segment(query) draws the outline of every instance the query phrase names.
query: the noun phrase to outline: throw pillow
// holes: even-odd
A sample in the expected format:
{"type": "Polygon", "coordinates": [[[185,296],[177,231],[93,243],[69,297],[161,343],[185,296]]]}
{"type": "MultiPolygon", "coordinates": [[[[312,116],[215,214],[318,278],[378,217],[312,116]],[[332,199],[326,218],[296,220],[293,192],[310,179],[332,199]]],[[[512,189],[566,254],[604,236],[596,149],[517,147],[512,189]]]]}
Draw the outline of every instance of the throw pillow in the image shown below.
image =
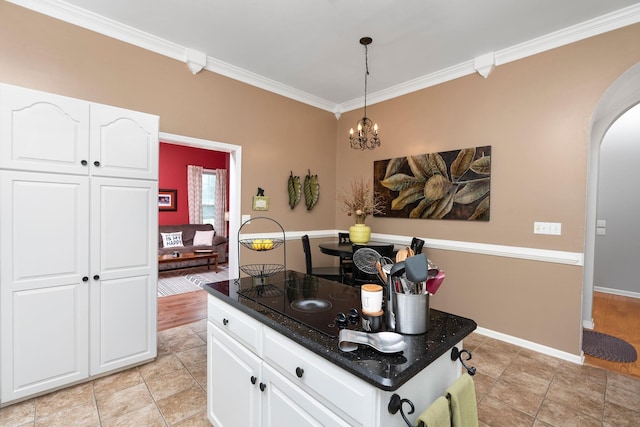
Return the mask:
{"type": "Polygon", "coordinates": [[[182,237],[182,232],[176,232],[172,233],[161,233],[163,241],[163,247],[167,248],[168,247],[181,247],[183,246],[182,237]]]}
{"type": "Polygon", "coordinates": [[[214,235],[214,230],[204,231],[197,230],[194,237],[193,242],[193,246],[212,246],[212,243],[214,235]]]}

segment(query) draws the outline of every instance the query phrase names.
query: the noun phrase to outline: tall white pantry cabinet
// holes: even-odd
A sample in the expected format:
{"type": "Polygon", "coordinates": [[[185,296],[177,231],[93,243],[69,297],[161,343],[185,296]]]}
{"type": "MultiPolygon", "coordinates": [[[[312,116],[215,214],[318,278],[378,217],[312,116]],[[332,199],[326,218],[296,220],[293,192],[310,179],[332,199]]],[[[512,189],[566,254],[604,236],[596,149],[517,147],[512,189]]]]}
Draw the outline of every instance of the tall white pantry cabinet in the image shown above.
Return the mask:
{"type": "Polygon", "coordinates": [[[0,84],[0,401],[2,405],[156,358],[157,304],[157,242],[158,144],[159,118],[152,115],[7,85],[0,84]]]}

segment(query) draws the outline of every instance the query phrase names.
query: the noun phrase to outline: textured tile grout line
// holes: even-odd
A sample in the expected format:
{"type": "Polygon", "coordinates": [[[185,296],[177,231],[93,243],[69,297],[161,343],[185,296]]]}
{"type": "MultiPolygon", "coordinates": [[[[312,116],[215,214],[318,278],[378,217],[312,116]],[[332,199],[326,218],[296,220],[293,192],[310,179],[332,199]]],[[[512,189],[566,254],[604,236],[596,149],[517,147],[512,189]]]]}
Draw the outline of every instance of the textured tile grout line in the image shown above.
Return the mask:
{"type": "MultiPolygon", "coordinates": [[[[146,379],[145,378],[141,373],[142,382],[143,381],[148,392],[149,393],[154,404],[162,419],[165,426],[169,426],[169,424],[159,406],[155,397],[151,391],[148,384],[146,379]]],[[[157,356],[156,359],[157,361],[157,356]]]]}
{"type": "Polygon", "coordinates": [[[93,399],[93,400],[98,418],[99,426],[102,426],[102,417],[98,406],[96,393],[95,390],[95,380],[91,380],[91,388],[93,399]]]}

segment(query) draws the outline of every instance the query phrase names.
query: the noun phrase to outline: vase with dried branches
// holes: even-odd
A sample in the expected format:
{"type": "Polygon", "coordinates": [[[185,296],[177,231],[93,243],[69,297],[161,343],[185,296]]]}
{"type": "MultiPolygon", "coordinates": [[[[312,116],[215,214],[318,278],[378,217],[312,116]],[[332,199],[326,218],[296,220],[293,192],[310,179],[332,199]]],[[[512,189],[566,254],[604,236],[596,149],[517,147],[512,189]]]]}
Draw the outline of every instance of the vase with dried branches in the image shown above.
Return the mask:
{"type": "Polygon", "coordinates": [[[351,243],[365,244],[369,241],[371,230],[365,223],[367,215],[384,214],[382,209],[383,205],[382,199],[372,190],[372,184],[359,177],[352,180],[349,188],[344,188],[337,193],[337,200],[343,210],[347,215],[355,217],[355,225],[349,228],[351,243]]]}

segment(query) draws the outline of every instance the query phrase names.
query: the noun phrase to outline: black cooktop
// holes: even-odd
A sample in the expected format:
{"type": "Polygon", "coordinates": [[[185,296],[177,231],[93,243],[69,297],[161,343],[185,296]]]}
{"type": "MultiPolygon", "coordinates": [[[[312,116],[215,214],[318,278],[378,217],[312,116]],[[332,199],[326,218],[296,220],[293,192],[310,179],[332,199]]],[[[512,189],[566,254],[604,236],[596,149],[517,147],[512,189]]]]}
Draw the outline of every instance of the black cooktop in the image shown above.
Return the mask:
{"type": "Polygon", "coordinates": [[[336,322],[336,318],[340,312],[347,316],[350,312],[354,314],[353,308],[359,313],[361,306],[359,289],[336,282],[321,280],[316,277],[293,271],[286,271],[270,277],[262,278],[246,277],[235,281],[239,286],[238,295],[265,306],[331,337],[337,337],[342,326],[357,330],[360,326],[360,318],[352,315],[346,323],[336,322]]]}

